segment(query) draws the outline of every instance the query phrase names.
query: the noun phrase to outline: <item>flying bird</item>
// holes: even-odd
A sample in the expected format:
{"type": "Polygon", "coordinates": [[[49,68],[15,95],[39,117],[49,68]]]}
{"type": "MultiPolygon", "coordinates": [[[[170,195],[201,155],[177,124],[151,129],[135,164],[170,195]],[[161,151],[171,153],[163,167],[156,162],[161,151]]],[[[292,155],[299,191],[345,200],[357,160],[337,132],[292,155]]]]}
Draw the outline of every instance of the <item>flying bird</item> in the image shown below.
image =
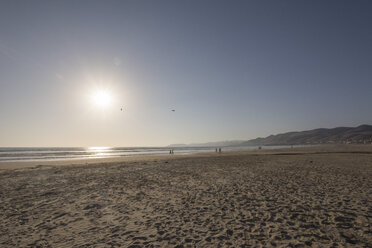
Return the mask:
{"type": "Polygon", "coordinates": [[[173,112],[175,112],[174,108],[172,111],[173,112]]]}

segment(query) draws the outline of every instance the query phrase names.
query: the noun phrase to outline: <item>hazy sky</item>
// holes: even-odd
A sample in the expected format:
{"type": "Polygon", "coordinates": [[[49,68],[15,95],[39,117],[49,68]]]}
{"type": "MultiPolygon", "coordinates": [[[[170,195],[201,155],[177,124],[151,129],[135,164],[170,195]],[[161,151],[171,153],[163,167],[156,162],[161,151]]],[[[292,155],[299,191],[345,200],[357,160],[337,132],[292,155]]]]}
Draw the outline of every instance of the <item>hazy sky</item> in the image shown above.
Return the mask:
{"type": "Polygon", "coordinates": [[[320,127],[353,126],[372,123],[372,1],[353,0],[347,1],[300,1],[226,1],[139,1],[32,1],[0,0],[0,146],[142,146],[254,138],[287,131],[311,129],[320,127]],[[97,90],[110,94],[111,104],[102,108],[93,103],[91,97],[97,90]]]}

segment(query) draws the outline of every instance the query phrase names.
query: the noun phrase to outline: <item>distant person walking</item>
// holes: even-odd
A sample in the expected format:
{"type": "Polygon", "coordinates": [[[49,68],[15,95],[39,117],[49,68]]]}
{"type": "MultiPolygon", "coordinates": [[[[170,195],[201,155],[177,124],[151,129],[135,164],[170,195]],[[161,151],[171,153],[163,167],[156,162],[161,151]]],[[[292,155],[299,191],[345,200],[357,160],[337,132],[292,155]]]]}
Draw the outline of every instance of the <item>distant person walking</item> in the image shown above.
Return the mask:
{"type": "Polygon", "coordinates": [[[221,147],[220,149],[219,147],[219,153],[223,152],[222,151],[221,147]]]}

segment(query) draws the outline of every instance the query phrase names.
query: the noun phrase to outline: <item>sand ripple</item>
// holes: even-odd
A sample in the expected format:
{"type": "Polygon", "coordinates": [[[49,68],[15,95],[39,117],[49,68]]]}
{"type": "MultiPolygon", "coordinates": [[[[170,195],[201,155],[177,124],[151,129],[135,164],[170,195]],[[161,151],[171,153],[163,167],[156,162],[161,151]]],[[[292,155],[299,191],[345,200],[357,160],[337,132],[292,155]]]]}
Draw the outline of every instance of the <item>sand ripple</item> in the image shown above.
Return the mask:
{"type": "Polygon", "coordinates": [[[344,154],[303,154],[299,155],[226,155],[206,157],[104,164],[68,167],[56,167],[19,170],[7,170],[0,173],[0,247],[232,247],[372,247],[372,155],[344,154]]]}

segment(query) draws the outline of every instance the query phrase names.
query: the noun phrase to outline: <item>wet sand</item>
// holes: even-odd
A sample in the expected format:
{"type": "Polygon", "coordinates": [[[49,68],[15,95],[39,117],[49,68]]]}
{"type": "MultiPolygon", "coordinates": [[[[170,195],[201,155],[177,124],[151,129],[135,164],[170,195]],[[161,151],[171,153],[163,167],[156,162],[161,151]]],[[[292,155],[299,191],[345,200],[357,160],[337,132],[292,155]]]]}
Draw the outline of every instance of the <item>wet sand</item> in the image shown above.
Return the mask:
{"type": "Polygon", "coordinates": [[[306,148],[179,156],[157,156],[91,161],[48,163],[0,163],[0,247],[372,247],[372,146],[324,146],[306,148]]]}

